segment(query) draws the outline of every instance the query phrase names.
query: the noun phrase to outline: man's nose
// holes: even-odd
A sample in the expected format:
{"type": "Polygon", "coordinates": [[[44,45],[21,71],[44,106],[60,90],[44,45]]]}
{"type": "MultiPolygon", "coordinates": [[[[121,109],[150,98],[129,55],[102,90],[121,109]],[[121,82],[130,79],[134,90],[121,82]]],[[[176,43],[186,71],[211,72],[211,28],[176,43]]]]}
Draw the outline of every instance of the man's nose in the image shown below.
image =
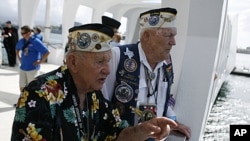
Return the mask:
{"type": "Polygon", "coordinates": [[[104,74],[109,75],[110,73],[110,67],[108,63],[106,63],[104,67],[103,72],[104,74]]]}

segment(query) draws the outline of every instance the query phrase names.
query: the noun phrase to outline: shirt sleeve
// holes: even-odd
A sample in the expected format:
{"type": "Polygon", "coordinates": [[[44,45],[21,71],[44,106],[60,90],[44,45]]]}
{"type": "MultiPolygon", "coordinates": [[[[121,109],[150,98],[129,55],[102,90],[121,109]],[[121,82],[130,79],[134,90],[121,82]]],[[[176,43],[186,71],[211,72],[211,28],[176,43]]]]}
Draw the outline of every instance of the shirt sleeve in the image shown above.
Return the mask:
{"type": "Polygon", "coordinates": [[[40,52],[42,53],[40,54],[44,54],[48,52],[49,51],[47,47],[46,47],[44,43],[37,38],[33,37],[34,38],[36,39],[34,39],[36,44],[36,49],[40,52]]]}

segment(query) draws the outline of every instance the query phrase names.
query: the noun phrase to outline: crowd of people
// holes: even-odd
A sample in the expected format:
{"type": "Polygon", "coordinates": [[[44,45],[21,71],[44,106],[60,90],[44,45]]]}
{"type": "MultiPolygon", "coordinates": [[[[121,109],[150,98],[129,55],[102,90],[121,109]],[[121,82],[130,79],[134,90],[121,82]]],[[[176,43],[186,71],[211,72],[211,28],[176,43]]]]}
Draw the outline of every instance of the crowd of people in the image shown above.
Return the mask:
{"type": "Polygon", "coordinates": [[[65,51],[65,57],[64,64],[57,69],[42,75],[38,75],[39,65],[45,61],[49,54],[49,50],[42,42],[42,38],[38,34],[42,31],[38,28],[33,29],[35,34],[32,34],[32,29],[26,25],[21,27],[21,33],[22,37],[15,46],[15,52],[20,62],[20,88],[21,94],[17,102],[15,115],[12,127],[11,141],[19,141],[23,140],[28,141],[40,140],[53,141],[71,140],[76,141],[88,140],[94,141],[129,140],[134,141],[165,140],[172,131],[177,131],[183,134],[187,139],[191,139],[191,131],[189,127],[178,121],[176,116],[173,112],[173,97],[171,97],[171,85],[173,85],[174,74],[170,52],[173,46],[176,44],[175,39],[177,32],[175,21],[177,14],[177,9],[167,7],[163,8],[148,10],[138,15],[140,24],[139,39],[138,43],[133,43],[122,45],[113,43],[114,39],[120,40],[118,32],[121,22],[103,15],[102,19],[102,23],[92,23],[79,26],[75,26],[69,29],[67,48],[65,51]]]}

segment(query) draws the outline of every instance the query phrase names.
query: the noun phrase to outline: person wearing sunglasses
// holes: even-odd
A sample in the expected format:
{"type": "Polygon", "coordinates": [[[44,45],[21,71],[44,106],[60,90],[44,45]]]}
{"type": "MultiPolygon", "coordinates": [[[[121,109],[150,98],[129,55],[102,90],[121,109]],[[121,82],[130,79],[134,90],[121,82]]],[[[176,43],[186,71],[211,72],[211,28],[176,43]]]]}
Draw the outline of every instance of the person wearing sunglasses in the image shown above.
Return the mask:
{"type": "Polygon", "coordinates": [[[22,37],[18,42],[16,46],[16,54],[20,63],[19,82],[20,91],[30,82],[34,79],[35,76],[39,75],[40,65],[41,63],[45,62],[45,61],[49,54],[50,53],[48,49],[39,39],[32,36],[32,29],[27,25],[25,25],[21,27],[21,33],[22,37]]]}

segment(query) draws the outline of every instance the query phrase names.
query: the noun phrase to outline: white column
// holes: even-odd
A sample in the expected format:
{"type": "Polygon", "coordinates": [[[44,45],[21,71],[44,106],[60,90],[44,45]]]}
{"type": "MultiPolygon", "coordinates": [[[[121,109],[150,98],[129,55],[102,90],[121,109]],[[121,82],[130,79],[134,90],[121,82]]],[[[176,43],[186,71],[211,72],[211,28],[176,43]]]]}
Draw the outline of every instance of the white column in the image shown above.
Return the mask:
{"type": "Polygon", "coordinates": [[[48,44],[50,35],[51,28],[50,25],[51,27],[50,19],[51,5],[51,0],[46,0],[46,8],[45,13],[46,11],[45,15],[45,19],[44,34],[44,41],[47,45],[48,44]]]}
{"type": "Polygon", "coordinates": [[[20,27],[26,25],[30,25],[28,26],[33,27],[34,23],[34,20],[38,5],[40,0],[18,0],[18,13],[19,25],[20,27]]]}
{"type": "Polygon", "coordinates": [[[192,137],[190,141],[198,141],[203,140],[202,136],[204,133],[204,129],[206,122],[206,118],[211,107],[211,101],[212,89],[214,81],[214,71],[215,65],[218,60],[216,60],[220,41],[219,38],[221,35],[221,24],[224,24],[222,19],[225,14],[224,1],[212,0],[202,0],[204,1],[196,0],[177,0],[173,1],[162,0],[162,7],[173,7],[177,9],[177,27],[176,46],[173,47],[171,54],[172,54],[175,76],[173,91],[176,95],[176,101],[175,110],[177,115],[177,119],[191,128],[192,132],[192,137]]]}
{"type": "Polygon", "coordinates": [[[63,26],[62,27],[63,48],[64,48],[66,44],[68,37],[67,39],[68,33],[68,29],[74,26],[75,19],[76,13],[80,4],[80,0],[74,0],[74,2],[71,1],[73,0],[64,0],[63,10],[62,23],[63,26]]]}

